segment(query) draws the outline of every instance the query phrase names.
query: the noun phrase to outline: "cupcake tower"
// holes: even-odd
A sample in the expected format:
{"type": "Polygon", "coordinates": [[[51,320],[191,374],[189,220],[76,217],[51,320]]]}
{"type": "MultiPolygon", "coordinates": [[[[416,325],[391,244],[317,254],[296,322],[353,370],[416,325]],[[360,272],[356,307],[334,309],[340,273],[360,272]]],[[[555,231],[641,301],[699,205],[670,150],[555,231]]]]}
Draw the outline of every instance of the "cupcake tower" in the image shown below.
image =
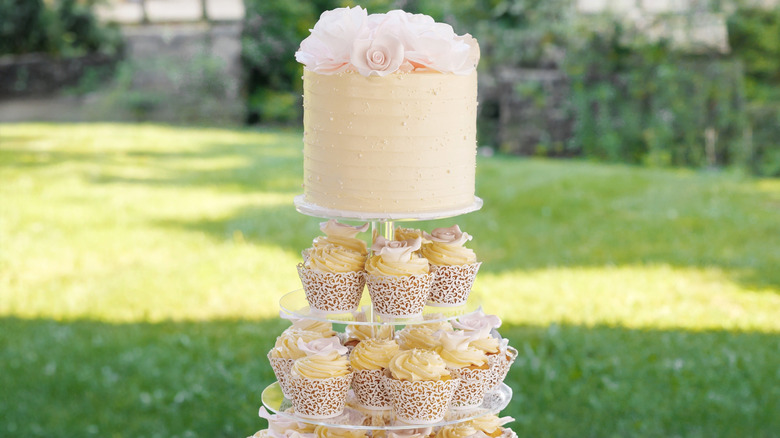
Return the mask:
{"type": "Polygon", "coordinates": [[[261,417],[268,419],[269,427],[254,436],[289,436],[296,433],[308,436],[423,437],[514,436],[505,425],[511,418],[500,418],[495,415],[509,403],[512,391],[502,383],[518,353],[498,332],[500,319],[469,306],[469,296],[479,263],[474,252],[465,245],[472,237],[455,225],[430,231],[393,227],[392,221],[373,225],[375,230],[391,231],[391,240],[376,231],[367,245],[368,224],[350,225],[332,219],[320,224],[321,235],[313,239],[311,247],[303,250],[298,270],[303,290],[290,293],[305,295],[306,306],[298,309],[283,305],[280,315],[292,323],[277,338],[267,356],[278,381],[263,392],[263,403],[274,415],[261,408],[261,417]]]}

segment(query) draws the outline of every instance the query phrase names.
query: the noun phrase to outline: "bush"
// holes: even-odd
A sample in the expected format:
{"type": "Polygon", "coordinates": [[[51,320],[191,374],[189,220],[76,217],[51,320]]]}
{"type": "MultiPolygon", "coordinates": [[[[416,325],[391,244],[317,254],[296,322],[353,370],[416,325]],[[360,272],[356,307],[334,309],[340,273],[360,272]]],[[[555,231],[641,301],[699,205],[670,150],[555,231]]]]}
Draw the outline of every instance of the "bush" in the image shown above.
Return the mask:
{"type": "Polygon", "coordinates": [[[59,0],[52,2],[46,2],[42,0],[0,0],[0,55],[16,55],[32,53],[45,53],[58,56],[69,57],[93,53],[115,54],[122,49],[122,39],[118,28],[100,23],[96,18],[92,9],[93,2],[74,0],[59,0]]]}
{"type": "Polygon", "coordinates": [[[745,164],[746,154],[743,140],[746,123],[740,64],[732,60],[713,57],[685,56],[671,49],[665,41],[630,44],[622,27],[616,23],[612,33],[594,33],[567,54],[566,66],[571,82],[571,109],[575,122],[570,147],[585,156],[603,160],[642,164],[704,167],[745,164]]]}

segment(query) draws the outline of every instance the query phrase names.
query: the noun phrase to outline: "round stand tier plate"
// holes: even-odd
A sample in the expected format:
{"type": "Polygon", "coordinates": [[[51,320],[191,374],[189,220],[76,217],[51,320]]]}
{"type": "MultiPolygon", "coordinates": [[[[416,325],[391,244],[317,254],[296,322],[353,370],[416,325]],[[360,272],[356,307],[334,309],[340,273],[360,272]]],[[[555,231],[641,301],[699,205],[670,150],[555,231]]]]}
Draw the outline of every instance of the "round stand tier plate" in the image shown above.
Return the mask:
{"type": "Polygon", "coordinates": [[[299,195],[294,198],[294,203],[297,211],[306,215],[320,218],[337,219],[347,219],[367,221],[401,221],[424,220],[431,220],[447,218],[457,216],[479,210],[483,204],[483,200],[475,196],[474,201],[471,205],[458,209],[454,209],[431,212],[397,213],[359,212],[326,208],[305,201],[304,195],[299,195]]]}
{"type": "MultiPolygon", "coordinates": [[[[284,397],[279,384],[275,382],[264,389],[261,396],[263,405],[271,412],[302,422],[330,427],[369,430],[403,430],[411,428],[409,424],[395,424],[392,413],[388,410],[371,410],[362,408],[356,404],[356,400],[350,391],[347,401],[347,406],[341,415],[327,419],[306,419],[298,417],[292,412],[292,403],[284,397]]],[[[481,406],[468,409],[451,409],[446,415],[443,421],[433,424],[426,424],[425,426],[435,427],[459,423],[492,414],[496,414],[507,407],[512,398],[512,389],[503,383],[487,394],[481,406]]]]}
{"type": "Polygon", "coordinates": [[[430,303],[424,307],[422,315],[414,317],[399,317],[385,316],[373,313],[369,294],[364,291],[359,307],[355,311],[335,312],[322,312],[310,307],[303,289],[298,289],[283,295],[279,301],[280,307],[284,313],[295,317],[339,324],[366,325],[405,325],[446,321],[471,313],[479,309],[478,300],[471,295],[465,304],[450,306],[438,306],[430,303]]]}

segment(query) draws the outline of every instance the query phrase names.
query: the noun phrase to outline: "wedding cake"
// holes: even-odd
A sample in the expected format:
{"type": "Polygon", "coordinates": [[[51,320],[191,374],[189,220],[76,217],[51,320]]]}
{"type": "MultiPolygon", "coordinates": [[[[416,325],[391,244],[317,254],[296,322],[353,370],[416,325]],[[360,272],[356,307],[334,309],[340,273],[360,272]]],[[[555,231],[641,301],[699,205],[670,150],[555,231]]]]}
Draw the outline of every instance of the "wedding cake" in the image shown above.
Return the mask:
{"type": "Polygon", "coordinates": [[[420,213],[452,211],[474,204],[476,141],[477,79],[476,67],[479,57],[479,45],[469,34],[458,36],[449,25],[435,22],[431,17],[396,10],[388,13],[367,15],[366,10],[356,7],[325,12],[302,44],[295,57],[304,65],[304,200],[308,203],[336,211],[372,213],[420,213]]]}

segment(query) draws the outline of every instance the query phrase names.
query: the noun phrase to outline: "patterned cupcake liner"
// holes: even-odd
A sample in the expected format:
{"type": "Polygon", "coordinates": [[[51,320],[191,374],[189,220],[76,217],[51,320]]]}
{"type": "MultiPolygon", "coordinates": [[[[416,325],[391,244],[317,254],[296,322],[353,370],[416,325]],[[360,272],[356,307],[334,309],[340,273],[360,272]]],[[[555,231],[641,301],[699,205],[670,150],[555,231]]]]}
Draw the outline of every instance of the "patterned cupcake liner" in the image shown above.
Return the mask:
{"type": "Polygon", "coordinates": [[[294,359],[276,358],[271,356],[271,352],[269,352],[267,356],[279,384],[284,396],[289,399],[292,399],[292,394],[288,384],[291,369],[294,362],[294,359]]]}
{"type": "Polygon", "coordinates": [[[299,277],[302,283],[307,300],[311,308],[319,311],[330,312],[339,312],[354,311],[358,306],[361,299],[365,283],[364,271],[340,273],[323,272],[307,268],[302,263],[297,265],[299,277]]]}
{"type": "Polygon", "coordinates": [[[506,351],[500,351],[496,354],[492,354],[488,355],[488,363],[493,373],[488,379],[486,387],[488,391],[493,389],[499,384],[503,382],[507,375],[511,366],[518,356],[518,352],[515,348],[508,346],[506,351]]]}
{"type": "Polygon", "coordinates": [[[482,262],[476,262],[476,263],[452,266],[440,265],[431,265],[431,272],[435,275],[435,279],[431,287],[431,291],[429,300],[431,305],[436,306],[455,306],[463,304],[467,301],[473,285],[476,276],[482,262]]]}
{"type": "Polygon", "coordinates": [[[421,315],[430,295],[430,288],[435,278],[434,274],[420,274],[408,276],[377,276],[366,273],[366,281],[375,313],[384,316],[409,317],[421,315]]]}
{"type": "Polygon", "coordinates": [[[375,370],[355,370],[352,385],[355,395],[360,406],[367,409],[390,409],[390,400],[382,380],[384,373],[383,369],[375,370]]]}
{"type": "Polygon", "coordinates": [[[382,378],[385,388],[389,394],[392,410],[397,420],[411,424],[431,424],[441,421],[449,409],[453,396],[460,383],[460,379],[452,378],[447,380],[427,381],[419,381],[415,382],[398,380],[392,378],[385,374],[382,378]]]}
{"type": "Polygon", "coordinates": [[[449,369],[451,375],[460,379],[461,383],[455,392],[452,399],[452,409],[468,409],[476,407],[482,404],[484,400],[486,389],[486,382],[488,378],[493,372],[490,368],[480,369],[461,368],[457,369],[449,369]]]}
{"type": "Polygon", "coordinates": [[[308,419],[324,419],[339,416],[344,412],[347,396],[353,376],[351,372],[347,375],[320,379],[313,379],[300,376],[292,373],[288,381],[293,396],[292,403],[296,415],[308,419]]]}

